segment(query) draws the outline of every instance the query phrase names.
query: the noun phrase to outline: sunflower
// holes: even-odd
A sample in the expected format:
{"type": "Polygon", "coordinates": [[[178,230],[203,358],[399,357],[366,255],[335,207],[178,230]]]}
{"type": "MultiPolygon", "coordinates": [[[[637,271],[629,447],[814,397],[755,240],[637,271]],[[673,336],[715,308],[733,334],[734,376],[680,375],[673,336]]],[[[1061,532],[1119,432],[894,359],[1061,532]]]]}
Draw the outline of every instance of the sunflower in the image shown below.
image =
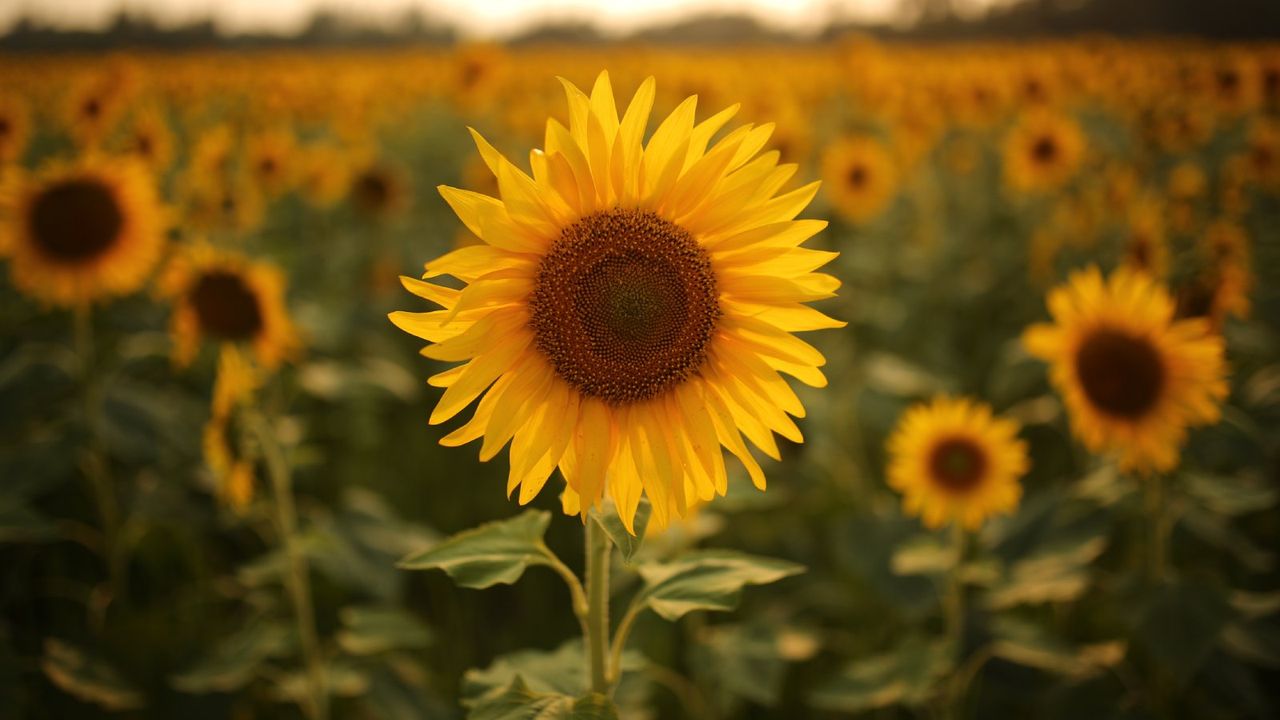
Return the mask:
{"type": "Polygon", "coordinates": [[[1177,316],[1182,317],[1200,317],[1208,319],[1212,327],[1219,328],[1228,316],[1247,318],[1251,309],[1250,295],[1254,280],[1251,267],[1251,256],[1247,234],[1243,228],[1232,222],[1219,220],[1209,225],[1199,243],[1201,265],[1192,280],[1180,289],[1177,295],[1177,316]]]}
{"type": "Polygon", "coordinates": [[[173,138],[169,123],[162,112],[153,107],[143,110],[134,116],[127,131],[123,136],[121,148],[124,154],[134,157],[154,173],[161,173],[169,167],[173,158],[173,138]]]}
{"type": "Polygon", "coordinates": [[[157,293],[173,302],[171,330],[174,346],[174,361],[181,366],[189,365],[199,349],[201,339],[206,337],[224,345],[244,343],[250,345],[257,361],[264,369],[272,369],[296,353],[300,345],[296,330],[284,304],[285,278],[278,268],[266,262],[252,260],[240,254],[199,242],[181,249],[169,262],[157,282],[157,293]]]}
{"type": "Polygon", "coordinates": [[[1014,189],[1023,192],[1044,192],[1056,189],[1071,179],[1077,171],[1083,158],[1085,147],[1085,137],[1077,123],[1071,118],[1046,111],[1037,111],[1026,114],[1006,136],[1003,154],[1005,182],[1014,189]]]}
{"type": "Polygon", "coordinates": [[[1051,291],[1047,301],[1054,323],[1032,325],[1022,336],[1027,351],[1051,364],[1050,379],[1064,398],[1075,433],[1091,451],[1114,455],[1123,469],[1142,472],[1170,470],[1175,466],[1188,426],[1216,423],[1227,391],[1223,341],[1203,319],[1177,320],[1174,316],[1175,303],[1166,290],[1147,276],[1122,267],[1105,280],[1095,267],[1072,275],[1067,283],[1051,291]]]}
{"type": "Polygon", "coordinates": [[[19,97],[10,95],[0,95],[0,167],[19,162],[27,146],[30,132],[30,117],[27,105],[19,97]]]}
{"type": "Polygon", "coordinates": [[[397,167],[382,163],[372,163],[353,174],[348,191],[351,201],[358,211],[373,220],[386,220],[399,214],[407,207],[410,197],[408,180],[404,172],[397,167]]]}
{"type": "Polygon", "coordinates": [[[253,459],[245,455],[239,445],[237,424],[232,417],[215,417],[206,422],[202,436],[202,449],[206,464],[214,476],[218,496],[235,510],[243,510],[252,501],[255,483],[253,459]]]}
{"type": "Polygon", "coordinates": [[[888,484],[904,496],[904,508],[908,514],[920,516],[927,527],[937,528],[951,521],[960,522],[966,529],[975,530],[992,514],[1012,512],[1021,498],[1020,478],[1029,467],[1026,443],[1018,439],[1019,425],[1012,420],[996,418],[987,404],[964,398],[937,397],[929,403],[915,405],[904,414],[887,443],[889,455],[888,484]]]}
{"type": "Polygon", "coordinates": [[[869,137],[845,137],[834,142],[823,152],[823,176],[831,202],[840,215],[853,223],[863,223],[878,216],[896,195],[898,183],[898,172],[891,154],[880,141],[869,137]]]}
{"type": "Polygon", "coordinates": [[[269,198],[279,197],[292,188],[296,181],[296,159],[297,155],[295,138],[289,131],[274,129],[251,136],[246,143],[246,167],[256,186],[269,198]]]}
{"type": "Polygon", "coordinates": [[[73,87],[66,97],[64,111],[66,124],[73,136],[82,147],[95,147],[113,128],[123,109],[126,100],[124,87],[113,78],[104,77],[87,79],[73,87]]]}
{"type": "Polygon", "coordinates": [[[33,175],[10,180],[11,188],[0,197],[0,244],[11,258],[10,270],[15,287],[33,298],[56,305],[71,306],[132,292],[141,286],[159,259],[164,245],[165,215],[150,177],[138,164],[124,160],[87,157],[74,163],[51,163],[33,175]]]}
{"type": "Polygon", "coordinates": [[[1134,204],[1130,210],[1122,259],[1124,265],[1136,271],[1144,272],[1154,278],[1163,278],[1168,271],[1169,263],[1169,251],[1165,235],[1163,219],[1160,205],[1153,199],[1145,199],[1134,204]]]}
{"type": "Polygon", "coordinates": [[[351,178],[350,164],[346,153],[333,144],[316,144],[304,148],[299,154],[299,184],[302,196],[314,207],[324,209],[332,207],[347,193],[351,178]]]}
{"type": "Polygon", "coordinates": [[[732,117],[733,107],[695,124],[696,96],[682,102],[642,144],[656,89],[652,77],[643,81],[620,121],[609,76],[601,72],[589,96],[565,80],[570,126],[548,119],[545,149],[531,153],[532,176],[520,170],[473,131],[480,152],[499,182],[500,198],[443,186],[440,191],[467,227],[486,244],[462,248],[426,265],[425,279],[448,274],[467,284],[462,290],[402,277],[407,290],[444,308],[428,313],[394,312],[389,317],[400,328],[432,343],[422,351],[428,358],[463,363],[432,377],[430,384],[447,389],[429,420],[434,424],[448,420],[483,394],[472,420],[440,441],[451,447],[484,437],[479,457],[487,461],[511,441],[508,493],[518,489],[521,504],[534,498],[557,467],[567,483],[562,505],[569,514],[584,513],[608,494],[628,529],[642,494],[651,500],[656,528],[686,514],[690,505],[726,492],[727,476],[721,444],[739,459],[758,488],[765,488],[765,476],[742,436],[773,458],[780,456],[773,432],[799,443],[803,438],[790,416],[803,417],[804,409],[780,371],[812,386],[825,386],[822,355],[792,332],[844,326],[802,303],[833,296],[839,280],[813,271],[836,256],[799,246],[827,225],[823,221],[793,219],[814,198],[817,182],[776,196],[796,169],[763,149],[773,128],[745,126],[709,142],[732,117]]]}
{"type": "Polygon", "coordinates": [[[230,176],[198,174],[193,167],[187,171],[183,179],[180,195],[185,224],[194,230],[203,231],[229,231],[235,233],[246,233],[258,227],[264,219],[264,199],[258,186],[246,176],[238,173],[230,176]]]}

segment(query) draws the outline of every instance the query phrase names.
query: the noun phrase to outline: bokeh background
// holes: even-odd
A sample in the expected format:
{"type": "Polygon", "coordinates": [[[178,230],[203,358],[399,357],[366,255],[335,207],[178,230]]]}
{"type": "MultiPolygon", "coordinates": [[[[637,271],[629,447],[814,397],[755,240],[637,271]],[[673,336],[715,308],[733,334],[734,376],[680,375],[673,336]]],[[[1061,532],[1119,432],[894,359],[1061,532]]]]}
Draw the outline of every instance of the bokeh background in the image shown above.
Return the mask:
{"type": "MultiPolygon", "coordinates": [[[[815,245],[842,253],[830,268],[845,285],[820,309],[850,324],[810,339],[828,356],[828,389],[797,388],[810,413],[761,494],[740,476],[728,495],[647,544],[732,548],[802,563],[807,573],[747,592],[737,612],[639,623],[620,704],[630,718],[1041,717],[1273,718],[1280,709],[1280,515],[1280,8],[1265,1],[942,2],[566,3],[131,3],[65,1],[0,7],[0,197],[63,162],[137,164],[159,200],[166,258],[202,241],[278,267],[298,347],[265,380],[257,398],[291,464],[299,543],[310,563],[311,597],[338,718],[462,718],[464,701],[505,680],[514,665],[553,684],[575,666],[555,649],[578,632],[564,587],[545,569],[485,592],[456,588],[444,574],[396,570],[395,561],[447,535],[519,511],[505,496],[506,457],[479,464],[474,448],[444,449],[427,418],[440,392],[424,380],[439,369],[385,315],[419,307],[397,281],[447,250],[474,242],[434,190],[439,183],[496,193],[465,129],[472,125],[515,160],[540,144],[546,118],[566,115],[557,75],[586,87],[605,68],[622,98],[654,74],[658,117],[697,93],[700,118],[739,102],[741,121],[778,123],[770,146],[800,167],[792,183],[825,180],[808,216],[832,221],[815,245]],[[1043,366],[1020,349],[1021,330],[1045,317],[1044,294],[1075,268],[1139,265],[1165,280],[1186,314],[1209,315],[1226,336],[1232,388],[1221,423],[1192,433],[1170,496],[1172,577],[1145,584],[1141,482],[1090,456],[1074,440],[1043,366]],[[948,563],[945,536],[904,515],[884,479],[885,440],[905,407],[942,391],[977,396],[1022,423],[1033,461],[1017,512],[984,525],[964,577],[971,594],[960,663],[938,652],[948,563]],[[1230,236],[1245,282],[1221,288],[1207,238],[1230,236]],[[1073,150],[1040,168],[1035,137],[1073,150]],[[937,700],[956,681],[965,688],[959,708],[937,700]]],[[[300,718],[302,675],[276,497],[252,435],[226,430],[228,450],[249,469],[230,473],[207,437],[220,353],[206,342],[186,365],[174,363],[173,302],[156,283],[78,311],[49,302],[2,259],[0,263],[0,443],[0,716],[8,718],[300,718]]],[[[581,523],[558,515],[547,542],[579,568],[581,523]]],[[[532,504],[559,509],[551,487],[532,504]]]]}

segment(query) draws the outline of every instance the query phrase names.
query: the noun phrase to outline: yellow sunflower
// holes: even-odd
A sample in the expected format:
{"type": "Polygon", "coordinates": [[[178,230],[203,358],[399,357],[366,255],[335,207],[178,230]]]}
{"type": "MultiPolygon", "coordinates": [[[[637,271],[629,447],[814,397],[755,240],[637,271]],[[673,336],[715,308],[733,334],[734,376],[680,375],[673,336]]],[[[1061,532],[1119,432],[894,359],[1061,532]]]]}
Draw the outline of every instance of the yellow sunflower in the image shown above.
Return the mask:
{"type": "Polygon", "coordinates": [[[357,210],[367,217],[376,220],[384,220],[394,217],[405,210],[409,203],[410,197],[408,181],[405,173],[397,167],[383,163],[374,163],[366,166],[355,173],[351,179],[348,192],[351,201],[357,210]]]}
{"type": "Polygon", "coordinates": [[[1005,182],[1016,191],[1037,193],[1056,189],[1074,177],[1083,159],[1086,143],[1084,134],[1077,123],[1069,117],[1046,111],[1034,111],[1025,115],[1006,136],[1003,153],[1005,182]]]}
{"type": "Polygon", "coordinates": [[[1236,223],[1222,220],[1210,224],[1202,236],[1199,245],[1201,264],[1194,278],[1178,292],[1178,317],[1205,317],[1215,329],[1220,327],[1229,315],[1247,319],[1251,309],[1250,295],[1254,283],[1248,237],[1244,229],[1236,223]]]}
{"type": "Polygon", "coordinates": [[[1216,423],[1220,415],[1220,403],[1228,393],[1223,342],[1202,319],[1176,320],[1174,301],[1166,290],[1147,276],[1122,267],[1105,280],[1095,267],[1072,275],[1067,283],[1051,291],[1047,302],[1054,323],[1033,325],[1023,334],[1023,342],[1029,353],[1050,363],[1050,379],[1064,398],[1075,433],[1091,451],[1115,456],[1123,470],[1165,472],[1175,467],[1188,426],[1216,423]]]}
{"type": "Polygon", "coordinates": [[[11,95],[0,95],[0,167],[19,162],[27,146],[30,130],[30,118],[28,106],[19,97],[11,95]]]}
{"type": "Polygon", "coordinates": [[[173,158],[173,136],[168,121],[158,108],[150,107],[136,114],[122,140],[121,150],[126,154],[135,158],[154,173],[160,173],[169,168],[173,158]]]}
{"type": "Polygon", "coordinates": [[[1165,235],[1162,208],[1154,199],[1149,198],[1135,203],[1130,210],[1122,259],[1124,265],[1136,271],[1144,272],[1155,278],[1163,278],[1168,271],[1169,263],[1169,250],[1165,235]]]}
{"type": "Polygon", "coordinates": [[[273,129],[253,135],[246,141],[246,166],[257,187],[269,198],[280,197],[294,186],[297,176],[296,141],[292,133],[281,129],[273,129]]]}
{"type": "Polygon", "coordinates": [[[1026,443],[1018,439],[1019,425],[1014,421],[995,417],[987,404],[964,398],[937,397],[931,403],[915,405],[904,414],[887,443],[890,460],[888,474],[888,484],[903,495],[904,510],[911,515],[920,516],[926,527],[937,528],[949,522],[960,522],[966,529],[975,530],[992,514],[1013,512],[1020,500],[1022,491],[1019,480],[1029,468],[1026,443]]]}
{"type": "Polygon", "coordinates": [[[238,443],[236,423],[229,417],[212,417],[203,428],[202,447],[205,462],[214,476],[218,496],[235,510],[243,510],[252,501],[255,483],[253,459],[244,454],[238,443]]]}
{"type": "Polygon", "coordinates": [[[314,207],[321,209],[331,208],[347,193],[351,178],[350,160],[342,149],[333,144],[321,143],[306,147],[300,154],[299,186],[303,197],[314,207]]]}
{"type": "Polygon", "coordinates": [[[7,184],[12,186],[0,198],[0,244],[11,258],[10,271],[16,289],[38,300],[62,306],[80,305],[133,292],[143,284],[162,254],[166,218],[150,176],[137,164],[127,160],[86,157],[74,163],[52,163],[31,176],[12,178],[7,184]]]}
{"type": "Polygon", "coordinates": [[[823,177],[831,203],[842,217],[854,223],[863,223],[879,215],[896,195],[898,184],[898,171],[890,153],[880,141],[869,137],[846,137],[831,143],[824,152],[822,161],[823,177]]]}
{"type": "Polygon", "coordinates": [[[424,313],[394,312],[390,320],[405,331],[431,342],[422,352],[432,359],[464,363],[431,377],[430,384],[447,389],[429,420],[441,424],[482,396],[471,420],[441,441],[450,447],[483,438],[480,457],[487,461],[511,441],[508,489],[524,504],[537,494],[557,467],[567,484],[562,503],[569,514],[583,513],[609,495],[628,529],[642,494],[650,498],[656,528],[685,515],[693,503],[726,493],[727,475],[721,445],[738,457],[760,490],[766,477],[742,437],[777,459],[775,432],[797,443],[803,438],[790,416],[803,417],[804,408],[780,372],[813,386],[825,386],[822,355],[793,332],[844,326],[802,303],[832,297],[840,281],[814,271],[836,255],[799,246],[827,224],[816,220],[794,220],[816,194],[817,182],[777,196],[796,167],[777,164],[777,152],[760,154],[773,128],[743,126],[710,143],[737,109],[733,107],[695,124],[696,97],[687,98],[643,143],[656,88],[652,77],[643,81],[620,120],[608,76],[600,74],[589,96],[565,81],[570,126],[548,119],[545,148],[531,152],[532,176],[517,168],[474,132],[478,148],[499,184],[500,198],[441,186],[443,197],[484,244],[456,250],[426,266],[425,279],[448,274],[467,284],[462,290],[402,277],[406,289],[444,309],[424,313]]]}
{"type": "Polygon", "coordinates": [[[174,254],[157,282],[157,294],[172,301],[171,332],[174,345],[174,361],[181,366],[189,365],[198,351],[202,337],[223,344],[248,344],[261,367],[272,369],[295,354],[301,346],[298,335],[284,302],[286,283],[282,272],[273,265],[204,243],[194,243],[174,254]]]}

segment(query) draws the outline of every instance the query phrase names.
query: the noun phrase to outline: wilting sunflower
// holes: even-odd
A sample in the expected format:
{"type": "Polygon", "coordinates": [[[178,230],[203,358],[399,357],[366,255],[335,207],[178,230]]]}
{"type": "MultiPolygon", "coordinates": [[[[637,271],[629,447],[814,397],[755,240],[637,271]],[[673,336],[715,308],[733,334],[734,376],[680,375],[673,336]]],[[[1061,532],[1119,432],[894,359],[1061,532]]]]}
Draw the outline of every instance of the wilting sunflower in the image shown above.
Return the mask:
{"type": "Polygon", "coordinates": [[[48,165],[34,175],[10,180],[11,188],[0,197],[0,244],[11,257],[10,269],[15,287],[28,296],[57,305],[72,306],[133,292],[143,284],[163,251],[165,216],[150,176],[135,163],[120,159],[86,158],[72,164],[56,163],[48,165]]]}
{"type": "Polygon", "coordinates": [[[1064,398],[1075,433],[1091,451],[1114,455],[1123,469],[1142,472],[1171,470],[1175,466],[1188,427],[1216,422],[1220,414],[1219,405],[1228,392],[1223,341],[1203,319],[1175,320],[1173,300],[1165,289],[1145,275],[1122,267],[1105,280],[1096,268],[1076,273],[1047,297],[1054,323],[1033,325],[1023,334],[1023,343],[1030,353],[1050,363],[1050,379],[1064,398]]]}
{"type": "Polygon", "coordinates": [[[840,215],[853,223],[863,223],[879,215],[896,195],[898,184],[898,173],[892,156],[880,141],[869,137],[846,137],[832,143],[823,153],[823,178],[832,204],[840,215]]]}
{"type": "Polygon", "coordinates": [[[1081,164],[1085,148],[1085,137],[1077,123],[1072,118],[1046,111],[1037,111],[1026,114],[1006,136],[1003,153],[1005,182],[1013,189],[1022,192],[1044,192],[1058,188],[1073,177],[1081,164]]]}
{"type": "Polygon", "coordinates": [[[198,351],[203,337],[222,344],[245,344],[250,346],[258,363],[266,369],[274,368],[294,354],[300,345],[297,333],[284,302],[285,278],[278,268],[266,262],[252,260],[240,254],[203,243],[194,243],[175,254],[157,281],[157,293],[172,301],[171,332],[174,345],[174,361],[182,367],[190,363],[198,351]]]}
{"type": "Polygon", "coordinates": [[[1021,497],[1020,479],[1029,467],[1026,443],[1018,439],[1019,425],[1014,421],[995,417],[987,404],[963,398],[938,397],[930,403],[913,406],[904,414],[887,443],[889,453],[888,484],[903,495],[904,508],[908,514],[920,516],[926,527],[937,528],[952,521],[961,523],[966,529],[975,530],[992,514],[1013,512],[1021,497]]]}
{"type": "Polygon", "coordinates": [[[30,118],[28,106],[19,97],[11,95],[0,95],[0,167],[20,161],[28,143],[30,127],[30,118]]]}
{"type": "Polygon", "coordinates": [[[520,489],[519,502],[531,501],[557,467],[567,483],[562,503],[569,514],[583,513],[609,494],[628,528],[642,494],[650,498],[657,527],[685,514],[695,499],[708,500],[727,490],[722,444],[741,461],[758,488],[765,488],[765,476],[742,436],[773,458],[780,456],[773,432],[799,443],[803,438],[790,416],[803,417],[804,409],[780,372],[813,386],[825,386],[822,355],[793,332],[843,326],[803,303],[833,296],[839,280],[814,271],[836,255],[799,246],[826,226],[821,220],[793,220],[817,192],[817,182],[776,196],[796,167],[777,164],[777,152],[758,154],[769,138],[771,126],[743,126],[710,143],[736,110],[732,107],[695,125],[696,96],[682,102],[643,144],[655,90],[653,78],[643,81],[620,121],[608,75],[601,73],[589,96],[566,81],[570,127],[548,120],[545,149],[531,153],[532,176],[521,171],[475,133],[481,154],[499,182],[500,198],[442,186],[443,197],[484,245],[462,248],[426,265],[425,279],[449,274],[467,284],[460,290],[402,277],[406,289],[444,309],[425,313],[395,312],[389,317],[401,329],[431,342],[422,353],[433,359],[463,363],[430,378],[431,385],[447,388],[429,421],[445,422],[482,395],[471,421],[441,440],[450,447],[484,438],[479,457],[487,461],[511,441],[508,492],[520,489]]]}

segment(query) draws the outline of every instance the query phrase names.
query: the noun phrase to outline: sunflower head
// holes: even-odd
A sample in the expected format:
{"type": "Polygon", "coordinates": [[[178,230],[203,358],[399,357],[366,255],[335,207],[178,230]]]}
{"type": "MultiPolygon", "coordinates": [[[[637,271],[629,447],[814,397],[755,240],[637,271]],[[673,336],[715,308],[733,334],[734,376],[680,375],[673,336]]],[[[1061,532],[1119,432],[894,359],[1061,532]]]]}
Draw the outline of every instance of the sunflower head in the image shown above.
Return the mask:
{"type": "Polygon", "coordinates": [[[396,216],[408,206],[410,196],[407,177],[404,172],[397,167],[382,163],[372,163],[357,171],[351,179],[349,187],[349,197],[355,208],[365,216],[375,220],[383,220],[396,216]]]}
{"type": "Polygon", "coordinates": [[[52,164],[31,176],[18,176],[8,181],[13,185],[0,201],[0,233],[12,259],[11,272],[15,286],[29,297],[67,307],[132,292],[141,286],[159,258],[163,248],[165,218],[151,178],[141,167],[131,161],[87,158],[73,164],[52,164]]]}
{"type": "Polygon", "coordinates": [[[398,327],[430,342],[423,355],[460,364],[431,378],[430,383],[445,389],[430,422],[445,422],[479,398],[472,420],[441,440],[448,446],[482,439],[480,458],[487,461],[510,442],[509,494],[519,488],[520,503],[531,501],[557,468],[566,484],[562,500],[567,513],[583,513],[609,495],[628,529],[642,495],[650,499],[657,528],[728,488],[722,446],[740,459],[757,486],[764,489],[764,473],[743,438],[774,458],[780,457],[774,432],[797,442],[803,439],[792,419],[805,411],[779,372],[821,387],[823,355],[791,333],[841,325],[803,303],[832,296],[839,281],[814,271],[836,255],[800,247],[826,223],[794,219],[816,193],[816,183],[778,194],[796,169],[763,150],[773,128],[745,125],[712,142],[736,107],[695,123],[696,97],[685,100],[644,140],[656,89],[652,78],[643,82],[620,118],[608,75],[601,73],[589,95],[565,81],[570,125],[547,121],[545,148],[531,153],[532,174],[513,165],[473,130],[482,160],[496,179],[498,197],[443,186],[440,192],[479,242],[427,263],[424,281],[402,278],[405,288],[442,308],[426,313],[395,312],[390,318],[398,327]],[[450,274],[465,285],[460,291],[427,280],[450,274]]]}
{"type": "Polygon", "coordinates": [[[1047,301],[1054,323],[1033,325],[1024,333],[1023,342],[1030,353],[1050,363],[1050,379],[1064,398],[1074,431],[1090,450],[1114,456],[1125,470],[1166,472],[1175,466],[1188,427],[1216,422],[1227,390],[1223,340],[1202,320],[1174,320],[1175,303],[1166,290],[1146,275],[1123,267],[1104,280],[1096,268],[1073,275],[1066,284],[1052,291],[1047,301]]]}
{"type": "Polygon", "coordinates": [[[896,195],[898,183],[898,170],[890,152],[879,140],[869,137],[847,137],[832,143],[823,153],[823,177],[833,206],[845,218],[854,223],[866,222],[878,216],[896,195]]]}
{"type": "Polygon", "coordinates": [[[0,95],[0,167],[20,160],[27,146],[30,132],[30,117],[28,105],[17,95],[0,95]]]}
{"type": "Polygon", "coordinates": [[[203,243],[195,243],[174,254],[157,283],[157,292],[172,302],[171,331],[174,344],[174,362],[185,366],[193,360],[204,337],[222,346],[243,345],[251,347],[254,357],[263,368],[271,369],[293,356],[300,348],[300,341],[284,302],[285,284],[283,274],[273,265],[203,243]]]}
{"type": "Polygon", "coordinates": [[[975,530],[992,514],[1013,512],[1022,496],[1019,480],[1029,467],[1026,444],[1017,438],[1019,427],[1014,421],[995,417],[987,405],[973,400],[939,397],[929,403],[914,406],[905,413],[887,444],[890,457],[887,479],[891,487],[903,494],[905,511],[921,517],[927,527],[936,528],[950,522],[960,522],[966,529],[975,530]]]}
{"type": "Polygon", "coordinates": [[[1045,192],[1058,188],[1074,176],[1082,162],[1086,144],[1084,135],[1078,124],[1071,118],[1043,110],[1026,114],[1006,137],[1004,151],[1004,169],[1006,181],[1013,189],[1024,192],[1045,192]]]}
{"type": "Polygon", "coordinates": [[[158,173],[167,169],[173,160],[173,137],[168,121],[162,111],[154,107],[148,107],[135,116],[123,137],[122,152],[134,158],[154,172],[158,173]]]}

